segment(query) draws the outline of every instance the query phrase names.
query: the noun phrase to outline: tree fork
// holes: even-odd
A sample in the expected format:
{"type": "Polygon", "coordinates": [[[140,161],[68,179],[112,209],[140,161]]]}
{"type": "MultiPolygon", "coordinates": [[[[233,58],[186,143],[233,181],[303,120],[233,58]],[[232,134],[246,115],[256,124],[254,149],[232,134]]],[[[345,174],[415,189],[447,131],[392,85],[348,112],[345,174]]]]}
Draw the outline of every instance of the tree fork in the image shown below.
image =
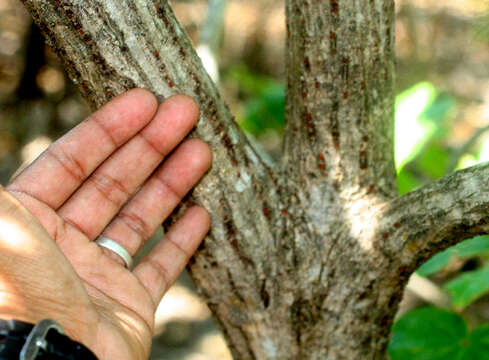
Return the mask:
{"type": "Polygon", "coordinates": [[[50,44],[60,56],[70,76],[94,109],[114,96],[134,87],[148,88],[162,99],[178,92],[192,96],[199,103],[201,118],[193,134],[209,142],[214,154],[214,166],[193,193],[193,199],[206,207],[212,215],[212,230],[189,267],[198,289],[213,311],[236,359],[380,359],[384,357],[390,325],[407,279],[415,267],[443,248],[464,238],[488,231],[489,188],[485,183],[489,169],[487,165],[450,175],[433,184],[397,198],[393,154],[394,4],[392,0],[368,0],[287,1],[287,110],[282,171],[267,167],[242,134],[177,21],[167,1],[113,0],[80,2],[73,0],[22,0],[50,44]]]}
{"type": "Polygon", "coordinates": [[[287,0],[286,4],[287,16],[287,96],[283,167],[287,180],[285,184],[291,205],[290,218],[296,219],[287,223],[288,232],[295,234],[289,240],[293,245],[296,278],[291,286],[298,308],[296,317],[299,354],[296,358],[313,359],[377,359],[384,353],[390,323],[395,313],[401,293],[397,271],[392,279],[392,263],[376,246],[376,240],[373,236],[377,220],[375,216],[378,206],[397,195],[396,178],[393,156],[394,66],[394,1],[382,1],[319,1],[287,0]]]}

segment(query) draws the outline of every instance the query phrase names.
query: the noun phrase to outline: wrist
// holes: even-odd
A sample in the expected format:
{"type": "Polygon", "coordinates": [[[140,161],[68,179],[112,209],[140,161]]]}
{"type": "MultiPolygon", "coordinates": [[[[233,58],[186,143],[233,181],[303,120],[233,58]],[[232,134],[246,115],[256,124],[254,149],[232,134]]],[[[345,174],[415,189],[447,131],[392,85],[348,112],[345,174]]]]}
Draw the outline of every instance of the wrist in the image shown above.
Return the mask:
{"type": "MultiPolygon", "coordinates": [[[[96,331],[93,331],[93,324],[86,321],[91,317],[86,311],[79,311],[79,316],[76,316],[69,311],[71,309],[65,309],[52,302],[46,307],[47,301],[43,302],[39,298],[34,301],[21,301],[29,299],[17,297],[10,294],[10,296],[0,292],[0,297],[3,302],[0,307],[0,325],[6,321],[11,320],[31,324],[31,327],[44,319],[53,319],[61,328],[64,334],[72,340],[78,342],[91,349],[96,342],[96,331]]],[[[0,360],[4,360],[4,358],[0,356],[0,360]]]]}
{"type": "Polygon", "coordinates": [[[49,319],[44,319],[35,324],[20,321],[11,319],[0,319],[0,360],[17,358],[21,360],[94,360],[98,360],[90,350],[80,343],[73,340],[66,336],[61,326],[54,321],[49,319]]]}

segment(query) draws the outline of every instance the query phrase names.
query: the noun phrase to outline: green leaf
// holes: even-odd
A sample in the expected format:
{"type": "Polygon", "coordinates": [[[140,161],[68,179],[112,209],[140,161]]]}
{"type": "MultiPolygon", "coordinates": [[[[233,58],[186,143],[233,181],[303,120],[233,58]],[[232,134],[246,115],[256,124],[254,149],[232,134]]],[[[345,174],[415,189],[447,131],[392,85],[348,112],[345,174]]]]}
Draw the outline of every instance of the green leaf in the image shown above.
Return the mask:
{"type": "Polygon", "coordinates": [[[489,235],[483,235],[481,236],[477,236],[471,239],[466,240],[439,253],[426,262],[417,269],[417,273],[421,276],[425,276],[426,277],[434,274],[443,269],[450,261],[452,257],[465,258],[480,255],[489,251],[489,235]]]}
{"type": "Polygon", "coordinates": [[[252,71],[246,66],[242,64],[243,65],[237,65],[228,70],[223,76],[228,78],[234,82],[239,86],[239,91],[247,97],[253,97],[260,96],[265,89],[275,82],[277,81],[267,76],[260,75],[252,71]]]}
{"type": "Polygon", "coordinates": [[[421,153],[416,160],[416,164],[419,170],[426,176],[428,176],[432,179],[437,179],[445,175],[448,164],[450,160],[450,154],[447,149],[442,146],[436,141],[430,141],[423,151],[421,153]]]}
{"type": "Polygon", "coordinates": [[[416,309],[402,316],[394,325],[392,331],[392,338],[389,344],[388,350],[391,360],[489,360],[489,324],[484,324],[468,334],[465,322],[459,315],[433,307],[425,307],[416,309]]]}
{"type": "Polygon", "coordinates": [[[429,307],[425,307],[416,309],[402,316],[394,325],[392,331],[393,335],[388,348],[389,354],[393,360],[461,360],[465,350],[462,344],[467,343],[467,328],[463,319],[456,314],[440,309],[429,307]]]}
{"type": "Polygon", "coordinates": [[[407,193],[412,190],[420,186],[421,184],[413,174],[405,168],[403,168],[399,173],[397,177],[398,190],[400,195],[407,193]]]}
{"type": "Polygon", "coordinates": [[[447,117],[456,107],[456,102],[455,98],[450,95],[446,93],[439,93],[436,97],[432,103],[423,111],[422,116],[432,121],[435,121],[439,127],[437,130],[437,135],[442,136],[446,134],[446,128],[443,124],[447,117]]]}
{"type": "Polygon", "coordinates": [[[485,324],[476,329],[471,333],[465,350],[463,355],[462,360],[489,360],[489,324],[485,324]]]}
{"type": "Polygon", "coordinates": [[[427,82],[422,82],[405,91],[397,97],[396,102],[395,129],[395,152],[396,166],[399,172],[406,163],[413,159],[421,150],[423,146],[431,136],[435,133],[436,129],[435,123],[422,116],[423,112],[432,104],[436,96],[436,91],[433,85],[427,82]]]}
{"type": "Polygon", "coordinates": [[[478,270],[467,272],[446,284],[445,289],[451,294],[453,306],[461,308],[465,307],[472,302],[484,294],[489,290],[489,267],[485,267],[478,270]]]}
{"type": "Polygon", "coordinates": [[[427,277],[436,273],[444,268],[448,264],[452,257],[453,253],[450,248],[441,252],[434,256],[422,265],[417,269],[417,273],[421,276],[427,277]]]}
{"type": "Polygon", "coordinates": [[[489,139],[487,139],[483,144],[479,152],[479,154],[477,159],[477,163],[481,163],[489,161],[489,139]]]}
{"type": "Polygon", "coordinates": [[[246,131],[256,136],[262,134],[265,130],[270,129],[280,132],[282,131],[285,123],[284,119],[285,117],[284,111],[285,103],[285,92],[283,84],[274,83],[263,89],[260,95],[249,100],[244,104],[245,108],[244,118],[240,122],[241,127],[246,131]]]}
{"type": "Polygon", "coordinates": [[[489,235],[483,235],[481,236],[477,236],[471,239],[462,242],[456,245],[452,248],[454,255],[460,258],[464,258],[479,255],[489,251],[489,235]]]}

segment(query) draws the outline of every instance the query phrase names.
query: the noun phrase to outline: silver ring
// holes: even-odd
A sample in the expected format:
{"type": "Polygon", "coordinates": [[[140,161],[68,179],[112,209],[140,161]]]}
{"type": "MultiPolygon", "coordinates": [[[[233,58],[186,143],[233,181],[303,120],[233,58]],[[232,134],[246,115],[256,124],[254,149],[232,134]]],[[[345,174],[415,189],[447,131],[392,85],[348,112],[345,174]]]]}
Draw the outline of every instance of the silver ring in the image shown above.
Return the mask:
{"type": "Polygon", "coordinates": [[[115,253],[122,258],[126,266],[129,270],[132,266],[133,262],[133,260],[131,256],[126,249],[116,242],[109,238],[104,236],[99,236],[95,242],[100,246],[104,247],[110,250],[115,253]]]}

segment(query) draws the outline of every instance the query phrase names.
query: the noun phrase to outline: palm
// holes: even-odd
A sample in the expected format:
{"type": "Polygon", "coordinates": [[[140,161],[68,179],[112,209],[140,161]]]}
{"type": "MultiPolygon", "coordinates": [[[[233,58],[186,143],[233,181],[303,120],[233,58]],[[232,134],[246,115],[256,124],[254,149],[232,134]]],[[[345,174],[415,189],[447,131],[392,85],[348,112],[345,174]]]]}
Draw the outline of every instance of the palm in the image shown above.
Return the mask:
{"type": "Polygon", "coordinates": [[[85,319],[94,319],[94,323],[90,324],[90,333],[97,334],[96,338],[88,340],[96,346],[104,347],[98,351],[100,359],[147,359],[153,327],[153,317],[156,305],[146,289],[133,273],[128,271],[111,257],[109,253],[89,239],[86,235],[66,222],[52,209],[35,199],[31,199],[30,208],[45,209],[37,216],[42,224],[58,224],[47,231],[52,238],[66,230],[67,234],[60,237],[56,236],[56,243],[76,271],[65,275],[75,281],[79,281],[78,276],[83,282],[87,297],[80,297],[80,302],[74,305],[72,299],[60,299],[64,294],[54,294],[58,301],[65,302],[70,305],[70,309],[75,317],[82,314],[85,319]],[[132,333],[128,334],[128,327],[132,333]],[[127,344],[128,340],[134,343],[127,344]],[[104,339],[102,344],[99,339],[104,339]]]}
{"type": "Polygon", "coordinates": [[[209,147],[197,140],[189,140],[180,145],[163,164],[159,166],[164,157],[179,143],[196,122],[198,110],[188,98],[176,97],[164,103],[157,111],[154,97],[141,90],[134,90],[110,103],[73,131],[56,143],[33,164],[11,182],[7,188],[42,224],[43,229],[30,229],[38,234],[45,230],[53,241],[41,242],[43,251],[49,254],[33,265],[45,274],[52,272],[56,283],[56,293],[30,294],[33,299],[37,296],[67,306],[59,321],[69,334],[86,344],[102,359],[147,359],[151,341],[154,313],[160,299],[182,270],[209,226],[208,214],[200,207],[191,207],[166,235],[165,239],[130,272],[116,255],[93,242],[101,233],[118,242],[133,255],[152,234],[178,203],[183,195],[198,181],[210,164],[209,147]]]}

